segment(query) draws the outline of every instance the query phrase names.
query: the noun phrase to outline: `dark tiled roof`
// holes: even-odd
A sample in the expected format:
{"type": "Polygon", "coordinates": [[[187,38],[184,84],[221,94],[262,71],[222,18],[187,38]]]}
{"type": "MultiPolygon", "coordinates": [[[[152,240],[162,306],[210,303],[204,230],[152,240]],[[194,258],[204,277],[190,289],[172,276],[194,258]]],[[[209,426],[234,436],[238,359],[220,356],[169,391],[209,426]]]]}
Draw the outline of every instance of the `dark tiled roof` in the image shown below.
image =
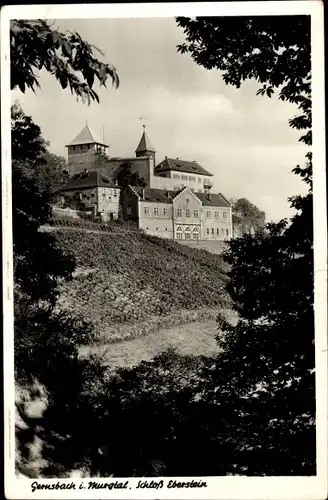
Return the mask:
{"type": "Polygon", "coordinates": [[[214,176],[207,171],[196,162],[192,161],[188,161],[177,159],[166,158],[162,162],[155,167],[155,174],[159,174],[162,172],[170,170],[194,174],[199,174],[209,176],[214,176]]]}
{"type": "MultiPolygon", "coordinates": [[[[171,203],[174,198],[186,188],[183,188],[178,191],[170,191],[145,187],[144,190],[144,199],[145,201],[165,203],[171,203]]],[[[221,193],[209,195],[205,193],[193,193],[201,202],[203,206],[211,206],[226,207],[230,207],[230,205],[221,193]]],[[[142,195],[142,187],[132,187],[132,190],[137,193],[141,197],[142,195]]]]}
{"type": "Polygon", "coordinates": [[[117,185],[108,179],[98,171],[92,171],[90,172],[85,172],[74,175],[60,190],[61,192],[64,191],[78,189],[83,189],[97,187],[120,188],[117,185]]]}
{"type": "Polygon", "coordinates": [[[230,207],[231,205],[221,193],[213,193],[209,194],[205,193],[194,193],[201,201],[203,206],[211,206],[226,207],[230,207]]]}
{"type": "MultiPolygon", "coordinates": [[[[159,189],[155,189],[147,187],[145,187],[144,190],[144,200],[152,202],[169,203],[171,203],[173,198],[177,195],[177,191],[168,191],[159,189]]],[[[143,189],[140,187],[131,187],[133,191],[137,193],[141,198],[143,189]]]]}
{"type": "Polygon", "coordinates": [[[138,146],[136,150],[136,152],[140,152],[141,153],[147,151],[151,152],[155,152],[155,150],[150,141],[145,131],[144,131],[141,138],[138,146]]]}

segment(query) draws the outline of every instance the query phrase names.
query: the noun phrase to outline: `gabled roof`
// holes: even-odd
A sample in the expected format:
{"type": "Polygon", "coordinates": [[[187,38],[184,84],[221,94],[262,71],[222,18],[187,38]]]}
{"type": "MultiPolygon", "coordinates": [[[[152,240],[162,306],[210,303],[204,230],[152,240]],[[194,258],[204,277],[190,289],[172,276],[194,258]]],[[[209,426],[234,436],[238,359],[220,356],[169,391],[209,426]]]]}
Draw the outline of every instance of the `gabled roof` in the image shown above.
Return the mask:
{"type": "Polygon", "coordinates": [[[221,193],[195,193],[197,192],[193,193],[199,198],[202,203],[203,206],[228,207],[232,206],[231,205],[221,193]]]}
{"type": "Polygon", "coordinates": [[[150,141],[145,131],[144,131],[141,138],[138,146],[135,152],[137,153],[141,153],[147,151],[151,152],[155,152],[155,150],[150,141]]]}
{"type": "Polygon", "coordinates": [[[75,138],[73,141],[66,145],[66,147],[75,145],[90,144],[97,144],[102,145],[108,147],[108,145],[104,143],[104,142],[91,128],[87,123],[84,128],[81,131],[75,138]]]}
{"type": "MultiPolygon", "coordinates": [[[[143,188],[134,186],[130,188],[138,195],[142,198],[142,192],[144,192],[144,196],[143,200],[145,201],[163,203],[172,203],[173,199],[186,189],[186,187],[182,188],[178,191],[155,189],[147,187],[143,188]]],[[[201,202],[203,206],[226,207],[230,207],[229,203],[221,193],[213,194],[200,193],[192,192],[201,202]]]]}
{"type": "Polygon", "coordinates": [[[104,176],[98,171],[92,171],[90,172],[84,172],[74,175],[63,187],[59,189],[59,192],[71,190],[77,190],[89,188],[100,187],[104,187],[120,189],[120,187],[113,182],[108,179],[104,176]]]}
{"type": "Polygon", "coordinates": [[[194,174],[197,174],[209,176],[214,176],[207,171],[196,162],[194,161],[189,161],[177,159],[166,158],[162,162],[155,167],[155,174],[159,174],[168,170],[194,174]]]}
{"type": "Polygon", "coordinates": [[[144,192],[144,200],[146,201],[164,203],[172,203],[172,199],[177,195],[177,191],[170,191],[146,187],[144,188],[134,186],[130,188],[142,198],[144,192]]]}

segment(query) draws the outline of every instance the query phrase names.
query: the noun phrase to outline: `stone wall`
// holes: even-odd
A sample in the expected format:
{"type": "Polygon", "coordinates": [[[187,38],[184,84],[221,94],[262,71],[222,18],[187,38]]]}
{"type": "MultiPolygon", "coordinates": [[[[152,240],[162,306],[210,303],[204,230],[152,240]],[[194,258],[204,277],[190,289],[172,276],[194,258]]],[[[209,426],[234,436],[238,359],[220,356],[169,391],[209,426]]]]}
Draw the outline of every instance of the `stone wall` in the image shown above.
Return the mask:
{"type": "Polygon", "coordinates": [[[189,240],[191,241],[185,240],[175,240],[182,244],[193,248],[206,250],[209,252],[220,255],[227,248],[227,244],[222,241],[197,241],[189,240]]]}

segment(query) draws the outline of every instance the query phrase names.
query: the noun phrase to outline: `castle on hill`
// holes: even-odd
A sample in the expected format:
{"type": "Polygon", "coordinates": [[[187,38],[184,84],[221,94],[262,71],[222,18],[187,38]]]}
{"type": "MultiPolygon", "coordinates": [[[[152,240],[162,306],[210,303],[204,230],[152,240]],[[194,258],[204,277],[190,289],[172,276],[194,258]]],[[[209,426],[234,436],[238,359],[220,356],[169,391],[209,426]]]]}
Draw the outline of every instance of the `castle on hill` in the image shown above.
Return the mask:
{"type": "Polygon", "coordinates": [[[139,228],[149,234],[166,238],[182,240],[229,240],[233,237],[232,214],[231,205],[221,193],[212,193],[212,183],[210,179],[214,176],[195,161],[176,159],[165,157],[160,163],[156,163],[156,152],[146,133],[145,126],[134,156],[122,157],[110,157],[107,153],[108,146],[87,124],[73,141],[66,145],[68,152],[69,181],[60,190],[62,206],[74,208],[80,207],[96,216],[100,216],[103,220],[116,219],[120,216],[137,224],[139,228]],[[117,171],[125,164],[129,164],[130,171],[143,181],[142,185],[129,185],[123,189],[117,182],[117,171]]]}

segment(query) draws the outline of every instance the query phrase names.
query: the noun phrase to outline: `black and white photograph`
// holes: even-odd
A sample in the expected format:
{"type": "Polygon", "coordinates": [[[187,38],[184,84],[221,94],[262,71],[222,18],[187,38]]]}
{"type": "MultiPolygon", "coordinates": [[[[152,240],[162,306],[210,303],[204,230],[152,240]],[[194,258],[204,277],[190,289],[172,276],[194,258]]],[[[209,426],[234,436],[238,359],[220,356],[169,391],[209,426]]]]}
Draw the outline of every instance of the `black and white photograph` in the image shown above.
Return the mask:
{"type": "Polygon", "coordinates": [[[6,498],[200,498],[326,498],[327,486],[327,274],[324,107],[323,3],[319,2],[278,2],[166,4],[7,6],[1,11],[2,135],[5,421],[5,464],[6,498]]]}

